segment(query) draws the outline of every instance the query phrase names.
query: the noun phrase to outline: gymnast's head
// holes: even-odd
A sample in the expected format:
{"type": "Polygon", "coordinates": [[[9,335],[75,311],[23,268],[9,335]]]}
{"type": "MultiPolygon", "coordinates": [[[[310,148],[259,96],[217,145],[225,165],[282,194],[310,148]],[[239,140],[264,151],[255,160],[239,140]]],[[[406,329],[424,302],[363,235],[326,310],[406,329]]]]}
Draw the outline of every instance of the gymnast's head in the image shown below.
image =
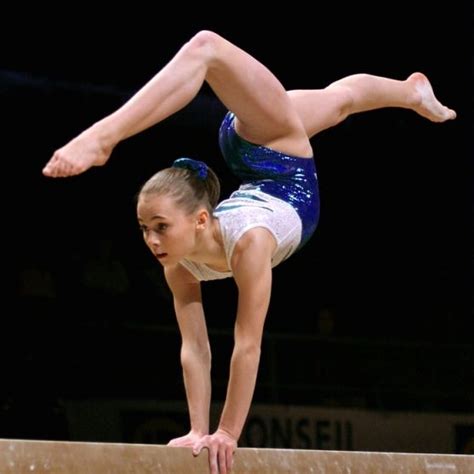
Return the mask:
{"type": "Polygon", "coordinates": [[[214,210],[218,203],[220,192],[220,185],[216,174],[203,162],[186,158],[180,158],[174,162],[172,166],[156,173],[144,183],[138,194],[137,201],[137,217],[146,244],[162,264],[174,263],[183,258],[191,256],[196,249],[203,234],[211,230],[214,210]]]}

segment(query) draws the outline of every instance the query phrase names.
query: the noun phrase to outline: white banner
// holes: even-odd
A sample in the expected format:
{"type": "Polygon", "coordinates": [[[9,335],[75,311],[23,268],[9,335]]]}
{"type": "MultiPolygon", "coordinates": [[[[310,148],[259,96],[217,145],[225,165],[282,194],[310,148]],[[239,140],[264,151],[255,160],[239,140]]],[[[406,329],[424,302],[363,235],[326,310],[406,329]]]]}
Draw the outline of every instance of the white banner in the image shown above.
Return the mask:
{"type": "Polygon", "coordinates": [[[263,405],[256,405],[252,410],[246,424],[242,441],[249,446],[261,446],[303,449],[344,450],[393,452],[446,453],[465,452],[470,447],[474,454],[474,415],[430,414],[403,412],[379,412],[363,410],[333,409],[324,408],[263,405]]]}

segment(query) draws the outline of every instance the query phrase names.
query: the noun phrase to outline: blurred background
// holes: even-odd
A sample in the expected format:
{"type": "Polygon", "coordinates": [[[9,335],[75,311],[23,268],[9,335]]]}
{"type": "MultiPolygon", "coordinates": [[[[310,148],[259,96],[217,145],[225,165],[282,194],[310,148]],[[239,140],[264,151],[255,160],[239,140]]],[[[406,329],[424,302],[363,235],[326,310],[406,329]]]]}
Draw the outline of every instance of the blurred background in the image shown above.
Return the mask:
{"type": "MultiPolygon", "coordinates": [[[[322,202],[321,221],[315,236],[299,253],[275,269],[273,295],[265,329],[261,365],[254,400],[255,409],[286,427],[284,419],[301,420],[315,409],[334,424],[329,413],[366,413],[368,417],[399,413],[456,416],[456,437],[440,445],[416,445],[416,450],[465,451],[474,438],[473,254],[473,3],[468,0],[426,8],[424,2],[373,7],[320,4],[282,11],[271,6],[260,16],[242,6],[225,4],[221,9],[162,7],[119,10],[108,17],[79,5],[49,12],[44,5],[25,11],[5,11],[1,23],[0,88],[3,151],[5,304],[2,319],[2,382],[0,392],[0,438],[148,442],[164,443],[188,430],[179,356],[180,341],[169,292],[160,267],[145,247],[135,219],[134,197],[140,185],[153,173],[183,155],[207,161],[220,175],[225,198],[238,184],[222,162],[216,135],[225,110],[207,86],[187,108],[156,126],[118,145],[109,164],[68,180],[45,179],[40,171],[53,152],[88,126],[120,106],[169,61],[181,45],[202,28],[214,30],[254,55],[273,71],[287,89],[323,87],[345,75],[362,72],[403,79],[418,69],[430,78],[438,99],[458,112],[456,121],[436,125],[407,110],[389,109],[356,115],[313,139],[322,202]],[[292,406],[300,418],[281,418],[292,406]],[[154,435],[138,436],[145,425],[154,435]]],[[[215,412],[225,397],[237,292],[231,280],[204,283],[204,300],[212,347],[215,412]]],[[[394,429],[387,429],[386,444],[370,445],[361,428],[356,442],[334,444],[296,443],[296,447],[410,450],[388,438],[394,429]]],[[[246,444],[295,447],[297,438],[261,436],[246,444]]]]}

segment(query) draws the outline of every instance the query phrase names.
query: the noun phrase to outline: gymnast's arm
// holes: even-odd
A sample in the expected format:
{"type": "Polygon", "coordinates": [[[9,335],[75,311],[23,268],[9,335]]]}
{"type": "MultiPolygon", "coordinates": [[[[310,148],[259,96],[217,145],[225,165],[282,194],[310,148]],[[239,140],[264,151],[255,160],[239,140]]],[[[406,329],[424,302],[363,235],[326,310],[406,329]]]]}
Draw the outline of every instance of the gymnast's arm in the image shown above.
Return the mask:
{"type": "Polygon", "coordinates": [[[233,252],[231,263],[233,273],[239,291],[237,315],[234,334],[235,343],[231,361],[230,374],[225,403],[217,430],[212,435],[204,436],[194,447],[193,451],[196,455],[205,447],[209,452],[209,465],[211,473],[230,472],[233,460],[233,456],[251,404],[256,381],[260,357],[263,328],[270,300],[272,276],[271,260],[276,243],[269,231],[263,228],[255,228],[246,232],[238,241],[233,252]]]}
{"type": "Polygon", "coordinates": [[[186,436],[172,440],[169,444],[173,446],[191,446],[201,437],[209,433],[209,414],[211,394],[211,384],[210,379],[211,357],[210,349],[202,302],[200,283],[181,265],[177,265],[165,267],[165,276],[168,284],[173,294],[175,311],[182,339],[181,354],[181,361],[190,419],[191,431],[186,436]]]}
{"type": "Polygon", "coordinates": [[[249,231],[239,240],[234,250],[231,262],[234,276],[239,292],[237,314],[234,333],[235,343],[231,361],[230,374],[226,399],[218,429],[230,434],[238,441],[249,410],[255,386],[260,358],[261,346],[264,324],[270,301],[272,278],[271,260],[276,244],[275,239],[266,228],[259,227],[249,231]]]}

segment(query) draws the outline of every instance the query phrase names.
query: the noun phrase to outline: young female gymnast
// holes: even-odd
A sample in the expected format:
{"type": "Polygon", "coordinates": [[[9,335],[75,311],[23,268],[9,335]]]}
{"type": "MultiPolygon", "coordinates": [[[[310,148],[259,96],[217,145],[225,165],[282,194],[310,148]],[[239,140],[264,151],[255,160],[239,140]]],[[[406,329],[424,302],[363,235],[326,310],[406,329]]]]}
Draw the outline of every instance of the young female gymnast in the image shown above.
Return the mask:
{"type": "Polygon", "coordinates": [[[263,327],[270,300],[272,269],[306,243],[316,228],[319,215],[319,202],[317,178],[310,139],[320,131],[336,125],[352,114],[388,107],[407,108],[436,123],[455,118],[456,114],[437,100],[428,79],[416,71],[403,81],[365,74],[350,75],[321,90],[286,90],[268,69],[247,53],[217,34],[209,31],[201,31],[184,44],[172,60],[119,109],[94,124],[53,154],[42,173],[50,177],[65,177],[79,174],[94,166],[104,165],[119,142],[160,122],[187,105],[196,96],[205,80],[228,110],[220,129],[219,142],[225,161],[244,184],[219,205],[219,183],[214,173],[205,163],[187,158],[179,159],[150,178],[139,191],[137,214],[145,242],[164,268],[166,279],[173,294],[175,311],[182,338],[181,360],[190,417],[190,432],[184,436],[170,441],[169,446],[192,446],[195,456],[204,448],[209,449],[209,463],[211,474],[230,472],[234,453],[250,407],[256,381],[263,327]],[[209,433],[209,412],[211,397],[211,356],[201,296],[200,281],[231,277],[235,279],[239,293],[235,329],[235,340],[225,403],[216,432],[209,433]]]}

